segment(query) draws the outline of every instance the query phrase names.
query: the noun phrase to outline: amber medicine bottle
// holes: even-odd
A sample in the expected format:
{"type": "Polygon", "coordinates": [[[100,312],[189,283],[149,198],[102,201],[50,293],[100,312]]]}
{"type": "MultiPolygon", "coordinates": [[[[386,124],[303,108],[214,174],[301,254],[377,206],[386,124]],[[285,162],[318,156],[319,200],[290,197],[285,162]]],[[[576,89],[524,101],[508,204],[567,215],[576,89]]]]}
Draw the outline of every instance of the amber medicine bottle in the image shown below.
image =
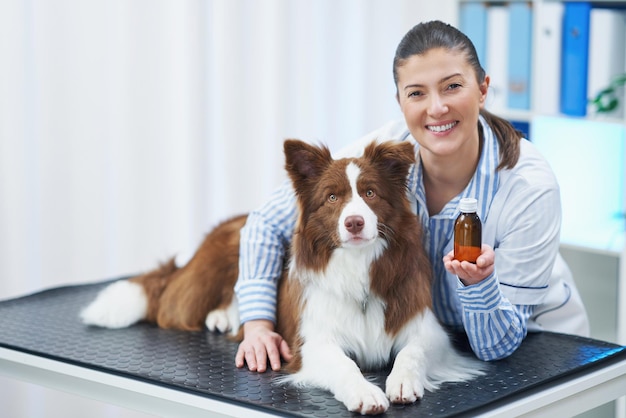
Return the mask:
{"type": "Polygon", "coordinates": [[[475,263],[481,251],[482,237],[482,223],[477,213],[477,200],[473,198],[462,198],[459,205],[460,213],[456,220],[454,228],[454,259],[461,261],[466,261],[475,263]]]}

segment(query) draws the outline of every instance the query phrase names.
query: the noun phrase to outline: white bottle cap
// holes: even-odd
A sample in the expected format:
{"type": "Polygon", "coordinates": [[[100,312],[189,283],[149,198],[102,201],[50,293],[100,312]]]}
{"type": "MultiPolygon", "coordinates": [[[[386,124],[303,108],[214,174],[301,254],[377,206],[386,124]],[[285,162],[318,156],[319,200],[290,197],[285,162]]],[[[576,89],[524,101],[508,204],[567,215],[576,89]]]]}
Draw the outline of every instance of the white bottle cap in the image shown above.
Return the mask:
{"type": "Polygon", "coordinates": [[[461,198],[459,206],[460,212],[466,213],[470,213],[478,211],[477,210],[477,199],[473,198],[461,198]]]}

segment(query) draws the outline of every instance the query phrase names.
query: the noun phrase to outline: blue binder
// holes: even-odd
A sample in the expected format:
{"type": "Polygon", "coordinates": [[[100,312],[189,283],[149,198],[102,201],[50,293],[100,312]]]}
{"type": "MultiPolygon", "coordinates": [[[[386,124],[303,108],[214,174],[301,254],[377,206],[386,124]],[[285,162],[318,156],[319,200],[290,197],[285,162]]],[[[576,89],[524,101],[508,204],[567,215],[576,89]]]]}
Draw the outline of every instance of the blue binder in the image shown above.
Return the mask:
{"type": "Polygon", "coordinates": [[[532,32],[532,11],[530,3],[522,2],[514,2],[509,4],[509,43],[508,66],[508,83],[507,106],[511,109],[530,110],[531,74],[532,32]]]}
{"type": "Polygon", "coordinates": [[[587,105],[587,86],[591,4],[591,2],[564,2],[563,43],[561,69],[561,86],[560,109],[563,114],[573,116],[585,116],[587,105]]]}
{"type": "Polygon", "coordinates": [[[460,30],[468,36],[474,45],[481,65],[485,68],[486,62],[487,22],[487,16],[486,5],[481,2],[468,2],[466,3],[461,3],[460,10],[460,30]]]}

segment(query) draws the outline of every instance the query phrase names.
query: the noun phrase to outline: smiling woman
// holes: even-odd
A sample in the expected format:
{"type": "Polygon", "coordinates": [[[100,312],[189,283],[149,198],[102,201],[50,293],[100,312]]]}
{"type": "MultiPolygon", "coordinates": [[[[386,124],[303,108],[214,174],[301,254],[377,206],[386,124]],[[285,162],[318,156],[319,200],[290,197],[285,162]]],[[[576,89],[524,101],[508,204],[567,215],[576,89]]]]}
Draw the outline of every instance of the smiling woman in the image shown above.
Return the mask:
{"type": "Polygon", "coordinates": [[[446,203],[463,190],[474,173],[478,161],[480,145],[479,136],[476,122],[487,93],[489,78],[477,73],[468,61],[466,52],[453,52],[443,47],[436,47],[419,54],[413,54],[406,58],[396,60],[396,74],[398,90],[397,97],[408,127],[420,144],[420,154],[424,170],[429,211],[433,214],[438,213],[446,203]]]}
{"type": "MultiPolygon", "coordinates": [[[[413,143],[417,160],[409,172],[407,188],[417,217],[426,233],[425,242],[433,269],[432,288],[433,310],[442,324],[465,331],[475,356],[486,361],[505,358],[518,349],[529,330],[546,330],[582,335],[590,333],[587,315],[569,270],[559,254],[561,210],[558,183],[549,165],[528,140],[507,121],[483,110],[490,80],[478,61],[475,49],[468,37],[454,27],[441,21],[427,21],[415,25],[400,42],[393,62],[397,96],[404,118],[390,122],[352,144],[343,155],[358,156],[370,140],[398,140],[413,143]],[[459,213],[459,204],[465,197],[478,201],[478,214],[484,221],[483,245],[475,263],[454,259],[453,242],[454,221],[459,213]]],[[[244,336],[235,362],[240,368],[246,363],[250,370],[263,372],[268,359],[273,370],[280,368],[280,356],[287,357],[291,354],[281,335],[274,331],[276,286],[282,271],[288,245],[294,233],[293,222],[296,211],[294,191],[284,184],[266,204],[250,214],[241,232],[239,280],[236,287],[244,336]]]]}

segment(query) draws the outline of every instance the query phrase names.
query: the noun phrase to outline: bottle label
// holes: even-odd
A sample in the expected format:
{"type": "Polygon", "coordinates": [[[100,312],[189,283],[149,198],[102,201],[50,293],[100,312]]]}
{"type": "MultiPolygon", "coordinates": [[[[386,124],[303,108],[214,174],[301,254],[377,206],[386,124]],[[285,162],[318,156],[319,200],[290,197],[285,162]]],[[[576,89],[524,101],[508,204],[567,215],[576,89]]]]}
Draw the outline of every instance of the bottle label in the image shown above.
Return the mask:
{"type": "Polygon", "coordinates": [[[455,244],[454,247],[454,259],[461,261],[467,261],[472,263],[476,263],[476,260],[480,254],[482,248],[473,246],[466,246],[455,244]]]}

